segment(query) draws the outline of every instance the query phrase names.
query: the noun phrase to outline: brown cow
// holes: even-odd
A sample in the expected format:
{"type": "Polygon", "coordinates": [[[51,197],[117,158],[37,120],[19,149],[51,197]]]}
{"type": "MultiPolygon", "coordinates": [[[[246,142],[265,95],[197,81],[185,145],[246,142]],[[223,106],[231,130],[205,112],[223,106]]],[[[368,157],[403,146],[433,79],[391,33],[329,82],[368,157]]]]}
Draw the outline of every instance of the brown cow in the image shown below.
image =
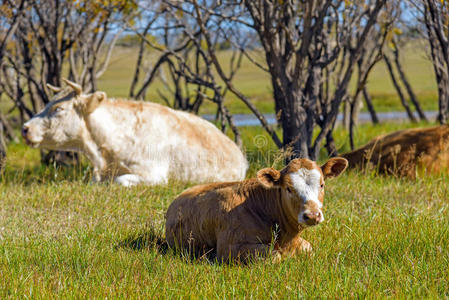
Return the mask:
{"type": "Polygon", "coordinates": [[[294,159],[285,168],[280,171],[268,167],[257,172],[257,178],[236,182],[215,183],[195,186],[185,191],[177,197],[168,209],[166,216],[166,239],[170,247],[187,250],[192,254],[197,256],[211,252],[215,252],[219,261],[240,260],[244,261],[257,254],[267,254],[273,241],[277,257],[288,255],[293,255],[299,250],[311,251],[311,244],[300,237],[300,233],[307,227],[321,223],[324,219],[321,209],[324,195],[324,180],[341,174],[347,166],[347,160],[342,158],[332,158],[321,167],[311,160],[305,159],[294,159]]]}
{"type": "Polygon", "coordinates": [[[360,148],[350,152],[340,155],[348,160],[350,167],[356,167],[363,168],[368,166],[378,168],[379,173],[384,173],[415,178],[418,170],[431,173],[436,173],[447,170],[449,166],[449,124],[435,127],[425,128],[407,129],[394,132],[387,135],[376,137],[367,144],[360,148]]]}

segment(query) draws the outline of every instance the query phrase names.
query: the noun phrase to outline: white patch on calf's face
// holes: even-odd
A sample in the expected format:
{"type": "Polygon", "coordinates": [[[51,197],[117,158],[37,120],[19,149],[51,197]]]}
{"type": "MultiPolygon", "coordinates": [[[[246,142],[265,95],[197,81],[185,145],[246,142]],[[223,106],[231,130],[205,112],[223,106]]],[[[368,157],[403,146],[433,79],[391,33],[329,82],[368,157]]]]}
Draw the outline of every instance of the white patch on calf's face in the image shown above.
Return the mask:
{"type": "Polygon", "coordinates": [[[320,209],[322,207],[322,203],[320,202],[318,198],[321,187],[321,176],[320,172],[316,169],[308,170],[310,169],[302,168],[295,172],[290,174],[290,178],[294,189],[297,194],[304,202],[309,201],[315,201],[317,205],[320,209]]]}
{"type": "MultiPolygon", "coordinates": [[[[319,199],[319,196],[321,188],[321,173],[316,169],[311,170],[306,168],[302,168],[297,171],[293,173],[289,174],[291,182],[295,191],[296,195],[302,200],[304,205],[306,205],[308,201],[314,202],[319,210],[321,217],[320,221],[321,223],[324,219],[321,209],[323,205],[319,199]]],[[[302,216],[307,212],[306,210],[299,212],[298,217],[298,223],[306,223],[302,216]]]]}

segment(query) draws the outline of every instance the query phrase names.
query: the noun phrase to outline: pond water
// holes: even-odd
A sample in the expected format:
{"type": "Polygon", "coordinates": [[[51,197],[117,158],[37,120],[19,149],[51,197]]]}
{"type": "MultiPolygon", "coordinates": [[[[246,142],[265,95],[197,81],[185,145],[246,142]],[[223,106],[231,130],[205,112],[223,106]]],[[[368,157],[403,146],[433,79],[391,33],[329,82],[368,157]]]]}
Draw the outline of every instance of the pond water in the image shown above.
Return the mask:
{"type": "MultiPolygon", "coordinates": [[[[249,114],[233,114],[234,121],[236,126],[260,126],[260,123],[256,116],[249,114]]],[[[407,112],[378,112],[377,115],[380,122],[385,121],[403,121],[408,120],[407,112]]],[[[361,112],[359,115],[359,121],[362,123],[371,122],[371,118],[369,112],[361,112]]],[[[264,114],[266,119],[269,124],[276,124],[276,119],[275,114],[264,114]]],[[[425,113],[426,117],[430,120],[434,119],[438,116],[436,111],[427,111],[423,113],[425,113]]],[[[210,121],[215,121],[215,115],[210,114],[206,114],[201,116],[210,121]]],[[[340,122],[344,116],[340,113],[337,118],[340,122]]],[[[418,119],[418,115],[415,113],[416,118],[418,119]]]]}

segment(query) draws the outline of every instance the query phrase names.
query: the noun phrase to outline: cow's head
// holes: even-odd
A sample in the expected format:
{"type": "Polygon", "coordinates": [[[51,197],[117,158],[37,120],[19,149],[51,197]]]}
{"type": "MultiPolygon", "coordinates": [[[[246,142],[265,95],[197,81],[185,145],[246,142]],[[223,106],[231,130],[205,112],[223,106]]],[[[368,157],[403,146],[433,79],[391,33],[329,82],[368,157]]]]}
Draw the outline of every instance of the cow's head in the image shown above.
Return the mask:
{"type": "Polygon", "coordinates": [[[348,164],[347,160],[343,158],[332,158],[320,167],[315,162],[308,159],[294,159],[283,169],[279,171],[272,168],[266,168],[258,171],[257,176],[258,180],[267,188],[280,188],[282,197],[282,202],[286,212],[290,218],[294,218],[300,225],[310,226],[318,224],[324,220],[323,213],[321,209],[323,205],[324,191],[324,184],[326,179],[338,176],[345,170],[348,164]]]}
{"type": "Polygon", "coordinates": [[[22,131],[22,135],[29,146],[57,150],[78,150],[83,137],[83,133],[86,126],[84,120],[85,116],[93,111],[106,97],[105,92],[97,92],[90,94],[83,94],[81,87],[77,84],[64,79],[68,87],[64,89],[46,85],[56,93],[52,102],[48,103],[44,109],[33,117],[23,125],[22,131]]]}

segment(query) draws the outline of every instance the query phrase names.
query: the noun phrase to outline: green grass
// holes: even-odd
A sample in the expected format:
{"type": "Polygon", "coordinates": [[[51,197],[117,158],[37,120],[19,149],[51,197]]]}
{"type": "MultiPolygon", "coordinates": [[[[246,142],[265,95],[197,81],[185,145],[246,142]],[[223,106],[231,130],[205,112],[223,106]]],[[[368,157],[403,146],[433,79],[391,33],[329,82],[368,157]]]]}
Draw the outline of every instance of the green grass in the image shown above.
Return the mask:
{"type": "MultiPolygon", "coordinates": [[[[269,260],[259,260],[247,266],[222,265],[202,259],[191,261],[169,251],[165,252],[158,248],[152,237],[162,238],[165,211],[174,197],[189,185],[173,182],[165,186],[124,188],[113,184],[89,184],[90,170],[84,162],[81,167],[57,169],[40,167],[38,151],[19,144],[11,144],[9,148],[8,165],[0,184],[0,292],[0,298],[190,298],[358,298],[449,298],[449,176],[428,176],[412,181],[351,171],[327,183],[324,213],[326,219],[324,223],[305,231],[304,236],[315,247],[312,255],[305,254],[274,264],[269,260]]],[[[283,163],[273,161],[276,153],[273,145],[260,128],[242,128],[242,136],[252,165],[248,176],[253,176],[258,168],[283,163]]],[[[363,125],[358,131],[357,144],[361,144],[378,134],[408,126],[404,124],[389,124],[380,126],[363,125]]],[[[344,131],[338,129],[335,134],[338,147],[348,149],[344,131]]]]}
{"type": "MultiPolygon", "coordinates": [[[[326,222],[305,232],[304,237],[312,243],[314,250],[310,256],[305,254],[274,264],[269,260],[259,260],[247,266],[222,265],[202,259],[192,261],[158,247],[156,240],[163,238],[165,211],[175,196],[190,185],[171,181],[167,186],[125,188],[112,184],[90,184],[91,170],[86,160],[78,167],[62,168],[40,166],[40,151],[26,147],[23,143],[10,143],[8,151],[7,167],[0,181],[0,298],[238,298],[386,298],[448,298],[449,290],[449,175],[421,177],[414,181],[351,171],[327,183],[324,211],[326,222]]],[[[436,87],[431,65],[421,50],[409,48],[404,54],[404,67],[424,109],[434,111],[437,107],[436,87]]],[[[268,166],[283,166],[273,143],[264,131],[256,127],[242,128],[242,136],[250,165],[248,176],[254,176],[258,169],[268,166]]],[[[111,96],[126,98],[134,67],[136,50],[120,48],[114,54],[110,67],[98,84],[111,96]]],[[[269,77],[244,60],[235,82],[238,88],[253,101],[262,112],[273,113],[273,105],[269,77]]],[[[378,111],[403,110],[382,64],[374,69],[367,85],[378,111]]],[[[363,124],[356,128],[355,143],[360,146],[377,135],[409,127],[424,126],[428,124],[390,123],[377,126],[363,124]]],[[[350,150],[347,132],[339,127],[335,132],[336,145],[341,152],[350,150]]],[[[245,106],[229,94],[225,101],[233,113],[249,113],[245,106]]],[[[148,100],[162,102],[155,90],[163,88],[159,81],[149,89],[148,100]]],[[[215,105],[210,103],[202,108],[201,113],[215,113],[215,105]]],[[[222,59],[229,57],[229,53],[222,52],[222,59]]],[[[321,160],[326,159],[323,151],[321,160]]]]}

